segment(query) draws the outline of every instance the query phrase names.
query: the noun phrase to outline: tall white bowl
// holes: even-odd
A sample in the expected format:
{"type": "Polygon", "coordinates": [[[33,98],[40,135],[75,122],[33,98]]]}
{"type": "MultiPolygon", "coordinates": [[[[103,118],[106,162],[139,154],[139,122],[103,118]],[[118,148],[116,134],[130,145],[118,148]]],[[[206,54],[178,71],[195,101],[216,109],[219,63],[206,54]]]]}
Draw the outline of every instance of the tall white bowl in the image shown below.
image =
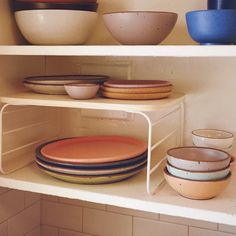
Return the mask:
{"type": "Polygon", "coordinates": [[[41,45],[70,45],[83,44],[87,41],[93,30],[95,26],[97,18],[97,13],[91,11],[69,10],[61,10],[52,9],[48,10],[27,10],[19,11],[15,12],[15,16],[16,22],[22,34],[28,42],[32,44],[41,45]]]}

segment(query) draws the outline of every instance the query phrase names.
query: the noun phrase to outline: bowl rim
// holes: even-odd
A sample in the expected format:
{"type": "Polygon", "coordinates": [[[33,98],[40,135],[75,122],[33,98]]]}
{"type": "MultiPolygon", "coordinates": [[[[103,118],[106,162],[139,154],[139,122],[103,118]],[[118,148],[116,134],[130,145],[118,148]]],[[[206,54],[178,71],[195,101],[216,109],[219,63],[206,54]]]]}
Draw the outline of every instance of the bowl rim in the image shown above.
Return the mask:
{"type": "Polygon", "coordinates": [[[184,14],[186,14],[186,15],[198,13],[209,13],[207,12],[212,13],[214,12],[218,14],[229,12],[235,12],[236,14],[236,9],[219,9],[221,10],[215,9],[211,9],[207,10],[200,10],[190,11],[184,14]]]}
{"type": "Polygon", "coordinates": [[[181,147],[170,148],[167,152],[168,157],[166,158],[170,157],[181,160],[189,162],[195,162],[212,163],[225,161],[229,159],[231,160],[231,155],[227,152],[223,150],[215,148],[207,147],[190,146],[179,146],[181,147]],[[201,149],[209,149],[215,151],[221,152],[226,154],[227,156],[226,158],[219,160],[200,160],[202,161],[196,160],[192,160],[184,159],[171,155],[169,152],[173,150],[180,149],[190,149],[188,148],[201,149]]]}
{"type": "Polygon", "coordinates": [[[215,129],[197,129],[192,131],[192,135],[199,137],[202,137],[208,139],[230,139],[234,138],[234,134],[230,132],[225,130],[215,129]],[[200,131],[205,131],[203,130],[208,131],[219,131],[223,133],[226,133],[230,135],[230,137],[217,137],[219,138],[212,137],[208,137],[201,135],[195,133],[195,132],[200,131]]]}
{"type": "Polygon", "coordinates": [[[223,182],[229,180],[232,175],[231,171],[229,171],[229,174],[223,178],[222,179],[212,180],[195,180],[187,179],[175,176],[168,172],[167,167],[165,167],[163,171],[164,173],[164,175],[166,175],[172,178],[181,180],[182,181],[188,182],[199,183],[199,182],[202,183],[211,183],[215,182],[215,183],[219,182],[223,182]]]}
{"type": "Polygon", "coordinates": [[[113,14],[121,14],[119,13],[124,14],[125,14],[129,13],[127,14],[134,13],[152,13],[152,14],[156,13],[160,14],[158,13],[165,14],[171,14],[177,16],[178,16],[178,13],[165,11],[147,11],[137,10],[131,11],[131,10],[129,11],[119,11],[107,12],[102,14],[103,16],[113,14]]]}

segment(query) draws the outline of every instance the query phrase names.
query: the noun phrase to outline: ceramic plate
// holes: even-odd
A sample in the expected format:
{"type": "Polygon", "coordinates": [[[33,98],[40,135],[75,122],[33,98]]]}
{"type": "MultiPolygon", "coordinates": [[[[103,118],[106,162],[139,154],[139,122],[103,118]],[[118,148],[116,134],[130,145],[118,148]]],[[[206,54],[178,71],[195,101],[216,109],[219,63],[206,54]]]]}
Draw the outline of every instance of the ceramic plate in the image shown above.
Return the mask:
{"type": "Polygon", "coordinates": [[[103,91],[108,92],[118,93],[127,94],[144,94],[166,92],[170,92],[172,90],[172,86],[171,85],[169,86],[158,87],[148,88],[116,88],[103,86],[101,87],[103,91]]]}
{"type": "Polygon", "coordinates": [[[64,174],[77,175],[81,175],[85,176],[90,175],[97,175],[95,176],[103,175],[114,174],[118,174],[127,171],[129,171],[142,165],[146,163],[147,161],[145,160],[142,162],[141,163],[130,166],[117,168],[113,169],[97,170],[82,170],[74,169],[62,168],[49,165],[45,164],[39,160],[36,160],[37,164],[41,166],[50,171],[52,171],[64,174]]]}
{"type": "Polygon", "coordinates": [[[129,159],[140,155],[145,152],[147,148],[147,144],[143,141],[132,137],[122,136],[86,136],[82,137],[78,137],[61,140],[52,142],[44,146],[41,150],[41,154],[48,159],[54,160],[58,162],[75,163],[105,163],[129,159]]]}
{"type": "Polygon", "coordinates": [[[171,86],[171,84],[169,81],[161,80],[109,80],[111,81],[106,81],[104,84],[104,86],[108,87],[119,88],[145,88],[156,87],[171,86]]]}
{"type": "Polygon", "coordinates": [[[120,181],[128,178],[140,172],[146,165],[146,164],[139,167],[134,169],[135,170],[125,172],[121,174],[108,175],[104,176],[87,176],[73,175],[63,174],[46,170],[45,168],[39,166],[40,169],[47,174],[58,179],[68,182],[82,184],[99,184],[112,183],[120,181]]]}
{"type": "Polygon", "coordinates": [[[108,92],[102,91],[102,94],[104,97],[116,99],[129,100],[143,100],[160,99],[165,98],[171,95],[171,92],[156,93],[144,94],[134,94],[120,93],[108,92]]]}

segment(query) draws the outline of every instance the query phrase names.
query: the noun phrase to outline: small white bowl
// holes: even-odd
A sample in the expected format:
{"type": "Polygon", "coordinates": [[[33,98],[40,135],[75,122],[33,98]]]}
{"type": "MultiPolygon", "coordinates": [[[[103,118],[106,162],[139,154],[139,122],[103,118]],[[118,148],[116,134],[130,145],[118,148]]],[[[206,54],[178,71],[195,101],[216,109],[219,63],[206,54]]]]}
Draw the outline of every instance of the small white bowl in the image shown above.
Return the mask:
{"type": "Polygon", "coordinates": [[[215,171],[200,172],[194,171],[183,170],[175,167],[167,163],[166,165],[169,173],[177,177],[178,177],[191,180],[218,180],[224,178],[229,174],[230,170],[230,166],[229,166],[226,168],[221,170],[215,171]]]}
{"type": "Polygon", "coordinates": [[[74,99],[90,99],[95,97],[98,91],[100,86],[97,84],[85,84],[71,83],[73,84],[68,84],[64,85],[64,87],[69,96],[74,99]]]}
{"type": "Polygon", "coordinates": [[[28,42],[32,44],[41,45],[69,45],[84,44],[87,40],[92,32],[95,26],[97,18],[97,12],[88,11],[55,9],[49,9],[45,10],[39,9],[41,10],[25,10],[14,12],[15,16],[16,22],[22,34],[28,42]]]}
{"type": "Polygon", "coordinates": [[[232,146],[234,139],[234,135],[231,133],[227,131],[214,129],[200,129],[192,131],[192,138],[194,145],[204,147],[209,147],[223,149],[228,149],[232,146]]]}

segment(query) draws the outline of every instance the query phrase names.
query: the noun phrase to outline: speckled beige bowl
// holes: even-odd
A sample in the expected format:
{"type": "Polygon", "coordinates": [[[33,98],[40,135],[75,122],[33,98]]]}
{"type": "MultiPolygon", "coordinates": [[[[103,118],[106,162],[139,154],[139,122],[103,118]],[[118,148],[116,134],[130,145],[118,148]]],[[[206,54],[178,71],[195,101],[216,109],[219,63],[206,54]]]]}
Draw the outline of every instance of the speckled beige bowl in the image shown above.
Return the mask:
{"type": "Polygon", "coordinates": [[[128,11],[124,12],[117,12],[107,13],[103,15],[103,19],[106,26],[114,38],[122,44],[129,45],[156,45],[162,42],[169,34],[172,30],[175,25],[178,16],[176,13],[170,12],[133,11],[132,11],[128,11]]]}
{"type": "Polygon", "coordinates": [[[203,200],[210,199],[218,195],[225,189],[229,182],[230,181],[231,173],[226,177],[220,180],[203,181],[189,180],[173,176],[167,170],[167,168],[165,168],[164,173],[165,178],[168,184],[176,191],[181,195],[187,198],[199,200],[203,200]]]}

